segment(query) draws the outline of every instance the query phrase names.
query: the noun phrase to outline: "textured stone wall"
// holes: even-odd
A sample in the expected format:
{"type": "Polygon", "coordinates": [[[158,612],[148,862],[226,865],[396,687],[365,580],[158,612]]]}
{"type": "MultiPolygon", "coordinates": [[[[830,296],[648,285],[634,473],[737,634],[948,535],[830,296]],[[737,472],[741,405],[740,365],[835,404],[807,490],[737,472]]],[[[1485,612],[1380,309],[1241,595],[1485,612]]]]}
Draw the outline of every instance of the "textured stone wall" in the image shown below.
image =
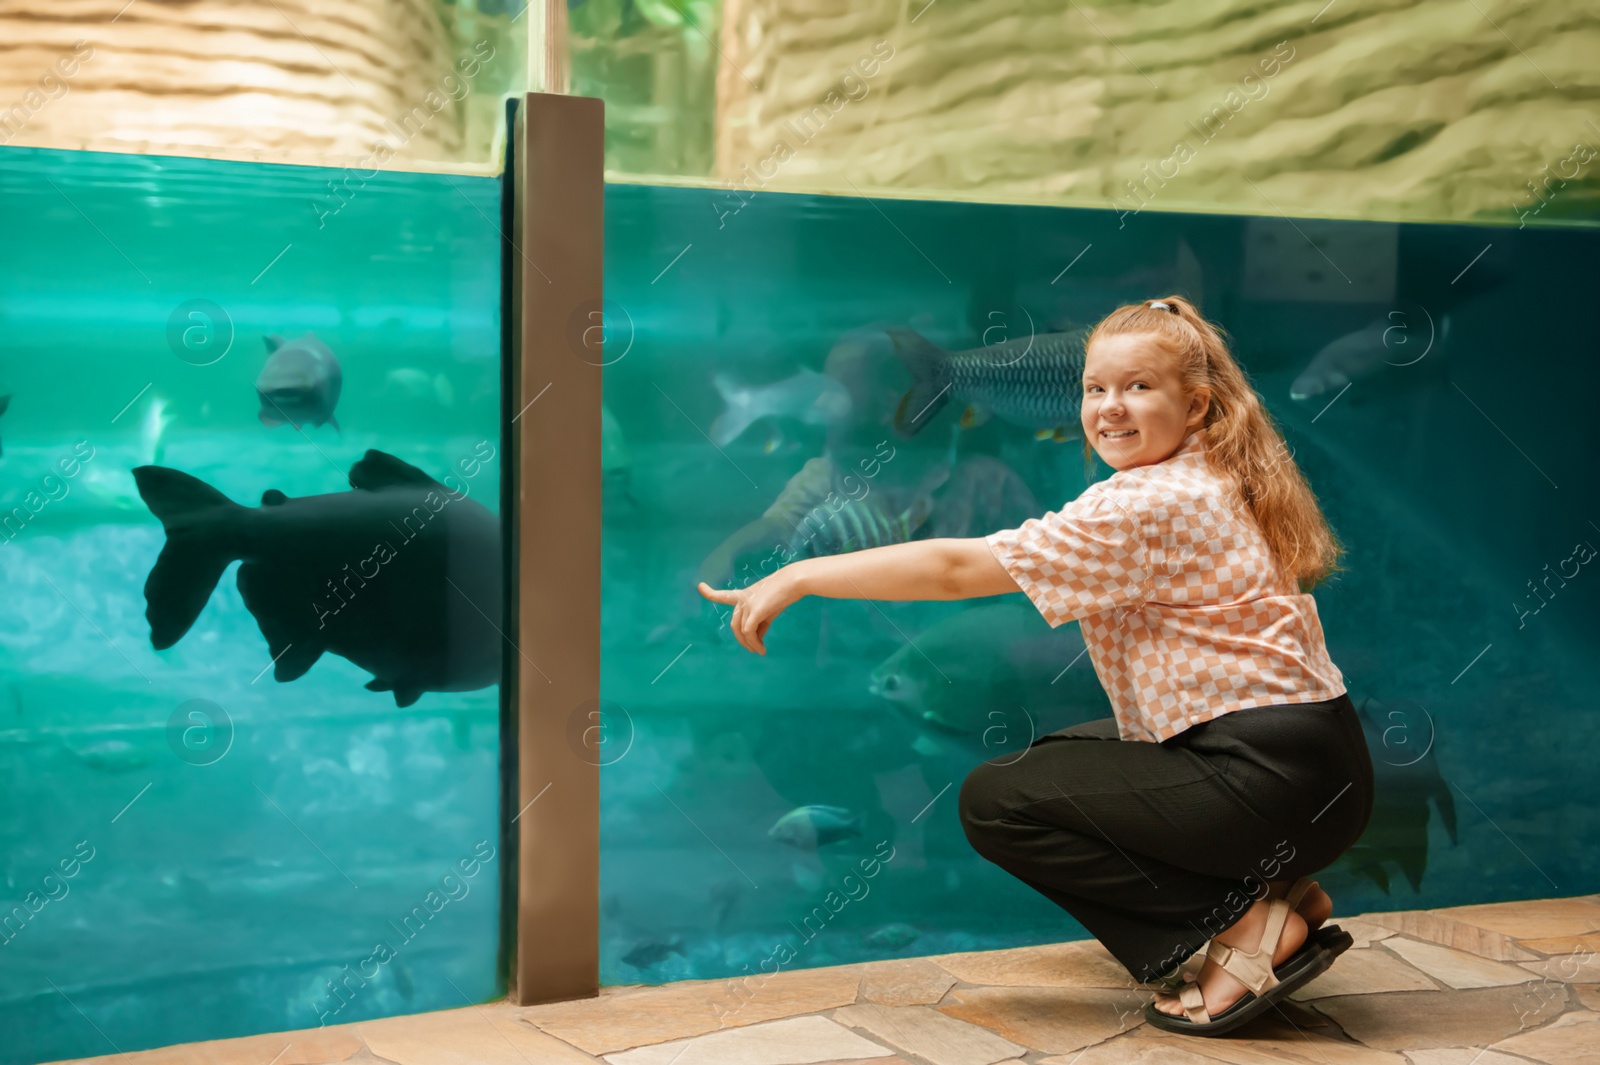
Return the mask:
{"type": "Polygon", "coordinates": [[[465,33],[446,25],[434,0],[100,0],[0,0],[0,144],[191,155],[284,162],[341,162],[370,156],[380,140],[393,152],[378,165],[399,166],[462,161],[493,163],[491,143],[507,67],[523,68],[524,58],[507,54],[506,41],[487,20],[465,33]]]}
{"type": "Polygon", "coordinates": [[[1142,208],[1419,220],[1545,221],[1595,217],[1600,116],[1600,6],[1556,0],[1334,0],[1265,4],[1239,0],[1093,4],[1076,0],[903,0],[724,0],[715,178],[743,187],[844,192],[893,189],[960,198],[1142,208]]]}

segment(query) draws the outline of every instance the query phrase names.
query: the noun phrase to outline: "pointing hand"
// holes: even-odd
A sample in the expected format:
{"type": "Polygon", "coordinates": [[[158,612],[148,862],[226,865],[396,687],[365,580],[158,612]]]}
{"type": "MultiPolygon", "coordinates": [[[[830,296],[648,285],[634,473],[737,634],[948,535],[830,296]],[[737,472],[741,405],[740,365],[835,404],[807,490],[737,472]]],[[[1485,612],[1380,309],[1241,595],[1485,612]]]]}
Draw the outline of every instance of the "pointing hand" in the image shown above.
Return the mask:
{"type": "Polygon", "coordinates": [[[734,608],[729,623],[734,636],[746,649],[764,656],[766,651],[763,641],[771,622],[796,599],[789,590],[788,580],[779,580],[779,573],[774,573],[744,588],[732,589],[715,589],[702,581],[697,588],[705,598],[717,603],[732,604],[734,608]]]}

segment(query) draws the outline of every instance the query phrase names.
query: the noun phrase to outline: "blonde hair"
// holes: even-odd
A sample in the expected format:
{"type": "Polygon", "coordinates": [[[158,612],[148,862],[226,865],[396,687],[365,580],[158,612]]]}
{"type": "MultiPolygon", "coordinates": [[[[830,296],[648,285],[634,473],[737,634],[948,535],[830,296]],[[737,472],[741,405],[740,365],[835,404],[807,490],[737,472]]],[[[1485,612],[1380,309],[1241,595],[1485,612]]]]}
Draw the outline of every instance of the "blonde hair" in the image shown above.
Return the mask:
{"type": "MultiPolygon", "coordinates": [[[[1282,435],[1249,380],[1228,349],[1220,329],[1204,319],[1190,301],[1180,296],[1166,296],[1158,300],[1120,306],[1095,326],[1088,337],[1086,348],[1098,337],[1147,333],[1157,348],[1175,359],[1186,398],[1202,385],[1210,389],[1210,402],[1203,424],[1208,465],[1229,479],[1256,521],[1279,565],[1307,592],[1334,571],[1344,571],[1337,562],[1344,549],[1325,518],[1309,484],[1288,450],[1282,435]],[[1151,306],[1151,302],[1166,303],[1172,310],[1151,306]]],[[[1086,458],[1093,451],[1085,439],[1086,458]]]]}

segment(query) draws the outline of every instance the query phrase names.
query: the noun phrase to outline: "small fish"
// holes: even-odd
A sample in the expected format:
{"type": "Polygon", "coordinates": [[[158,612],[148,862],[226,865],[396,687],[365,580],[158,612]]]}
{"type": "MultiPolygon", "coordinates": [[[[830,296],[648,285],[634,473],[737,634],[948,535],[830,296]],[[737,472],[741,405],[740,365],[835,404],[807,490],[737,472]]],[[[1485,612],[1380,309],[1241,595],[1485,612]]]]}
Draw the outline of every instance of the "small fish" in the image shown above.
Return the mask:
{"type": "Polygon", "coordinates": [[[1352,383],[1372,376],[1387,366],[1405,366],[1427,354],[1437,357],[1443,354],[1449,338],[1451,320],[1448,314],[1440,315],[1437,335],[1430,350],[1427,338],[1408,336],[1409,328],[1400,312],[1391,312],[1360,329],[1336,338],[1319,350],[1290,386],[1290,399],[1303,401],[1337,391],[1352,383]]]}
{"type": "Polygon", "coordinates": [[[908,924],[896,922],[882,927],[865,937],[868,944],[881,949],[896,950],[909,945],[921,936],[920,930],[908,924]]]}
{"type": "Polygon", "coordinates": [[[436,401],[442,407],[453,407],[455,402],[454,390],[449,378],[442,372],[431,375],[416,368],[402,367],[388,370],[379,396],[400,397],[419,400],[436,401]]]}
{"type": "Polygon", "coordinates": [[[666,942],[654,940],[637,945],[620,959],[625,963],[638,970],[648,969],[659,964],[674,954],[684,958],[683,943],[681,937],[674,935],[671,940],[666,942]]]}
{"type": "Polygon", "coordinates": [[[712,381],[726,408],[712,423],[709,436],[719,447],[727,445],[737,438],[754,422],[764,417],[773,416],[794,419],[806,424],[830,426],[849,417],[852,405],[849,392],[843,384],[829,375],[806,368],[786,379],[768,385],[748,386],[738,384],[724,374],[713,374],[712,381]]]}
{"type": "Polygon", "coordinates": [[[314,425],[328,424],[341,429],[334,415],[342,385],[342,371],[334,354],[310,332],[290,342],[275,334],[265,337],[268,360],[254,384],[262,407],[257,415],[262,424],[270,427],[288,423],[298,429],[307,424],[314,425]]]}
{"type": "Polygon", "coordinates": [[[375,674],[367,690],[393,692],[397,707],[410,706],[426,691],[469,691],[499,682],[503,639],[498,622],[502,593],[499,519],[488,508],[391,455],[370,449],[348,472],[351,491],[296,498],[269,488],[258,508],[242,506],[193,476],[162,466],[139,466],[132,471],[140,495],[168,536],[144,587],[152,646],[159,651],[176,644],[193,625],[229,564],[242,559],[236,579],[243,600],[267,642],[277,682],[289,682],[305,674],[325,651],[338,655],[375,674]]]}
{"type": "MultiPolygon", "coordinates": [[[[12,397],[10,393],[5,395],[0,395],[0,415],[4,414],[8,408],[10,400],[12,397]]],[[[0,445],[0,455],[3,455],[3,445],[0,445]]]]}
{"type": "Polygon", "coordinates": [[[960,422],[964,429],[981,425],[991,414],[1034,432],[1036,438],[1063,441],[1082,437],[1080,416],[1084,347],[1089,329],[1021,337],[983,347],[952,352],[943,350],[910,329],[886,330],[914,381],[897,406],[893,421],[895,429],[908,438],[922,429],[954,397],[967,405],[960,422]]]}
{"type": "Polygon", "coordinates": [[[862,817],[848,809],[835,806],[815,804],[798,807],[781,817],[768,831],[768,838],[804,850],[813,850],[841,840],[861,836],[862,817]]]}
{"type": "Polygon", "coordinates": [[[397,990],[403,1000],[408,1003],[413,1000],[415,989],[413,977],[403,956],[396,955],[391,964],[391,969],[397,990]]]}
{"type": "Polygon", "coordinates": [[[73,754],[86,764],[102,771],[113,772],[130,770],[149,764],[151,758],[149,753],[124,740],[111,739],[79,748],[69,747],[73,754]]]}

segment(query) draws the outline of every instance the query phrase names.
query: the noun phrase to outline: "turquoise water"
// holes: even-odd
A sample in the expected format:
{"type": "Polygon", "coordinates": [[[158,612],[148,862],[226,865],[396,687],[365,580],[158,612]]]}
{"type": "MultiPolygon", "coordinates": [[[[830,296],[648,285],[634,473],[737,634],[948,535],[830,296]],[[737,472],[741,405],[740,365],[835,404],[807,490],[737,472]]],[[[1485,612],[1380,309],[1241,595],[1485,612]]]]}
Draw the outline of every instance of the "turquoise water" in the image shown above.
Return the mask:
{"type": "MultiPolygon", "coordinates": [[[[760,195],[741,205],[724,192],[608,187],[603,649],[601,979],[608,984],[746,975],[787,947],[783,968],[1085,938],[1071,918],[970,851],[955,816],[958,785],[979,761],[1014,759],[1033,735],[1109,713],[1072,625],[1051,631],[1020,595],[960,603],[805,600],[776,621],[763,658],[738,649],[693,588],[698,576],[735,584],[760,571],[784,525],[758,521],[785,489],[797,508],[823,503],[833,462],[838,513],[785,547],[826,553],[840,540],[981,535],[1057,507],[1110,470],[1001,417],[960,429],[958,400],[908,440],[891,423],[910,379],[884,330],[909,328],[951,350],[1091,323],[1122,301],[1184,290],[1225,327],[1347,546],[1346,572],[1316,592],[1332,655],[1371,721],[1379,805],[1366,839],[1322,877],[1340,913],[1574,894],[1600,890],[1594,811],[1596,588],[1573,546],[1600,542],[1593,418],[1600,352],[1583,312],[1595,231],[1425,227],[760,195]],[[821,804],[822,841],[768,835],[788,811],[821,804]],[[765,413],[740,430],[716,384],[733,397],[752,387],[765,413]]],[[[0,938],[1,1062],[31,1062],[457,1006],[498,997],[499,875],[497,689],[427,694],[403,710],[350,661],[328,654],[298,681],[274,682],[267,646],[228,572],[183,640],[153,652],[142,589],[164,539],[126,471],[152,462],[193,473],[237,501],[342,491],[352,462],[377,447],[440,478],[500,436],[498,184],[484,179],[379,174],[331,216],[323,170],[8,149],[0,158],[7,222],[0,241],[0,515],[28,510],[0,545],[7,610],[0,614],[0,903],[43,902],[0,938]],[[342,364],[341,427],[263,427],[253,385],[266,359],[265,333],[322,339],[342,364]],[[395,927],[420,905],[433,914],[411,937],[395,927]]],[[[471,475],[472,498],[498,512],[498,456],[471,475]]]]}
{"type": "Polygon", "coordinates": [[[32,1062],[465,1005],[505,993],[496,969],[500,897],[498,688],[426,694],[405,710],[389,694],[363,690],[370,673],[330,653],[297,681],[276,683],[266,642],[242,602],[231,565],[192,628],[171,650],[153,651],[142,588],[165,538],[127,471],[151,462],[188,472],[252,507],[270,487],[292,496],[348,491],[347,472],[369,447],[383,450],[440,478],[453,473],[476,502],[499,511],[499,183],[481,178],[377,174],[339,205],[326,191],[338,171],[10,149],[0,153],[0,394],[13,397],[0,422],[0,510],[11,520],[0,540],[0,873],[0,902],[13,914],[0,945],[0,1061],[32,1062]],[[267,359],[263,335],[314,333],[339,359],[344,379],[333,426],[263,426],[254,384],[267,359]],[[457,465],[486,442],[495,457],[466,476],[457,465]]]}
{"type": "Polygon", "coordinates": [[[958,603],[804,599],[772,624],[764,658],[739,649],[692,588],[702,573],[743,584],[763,572],[777,526],[758,528],[743,552],[729,547],[811,460],[828,455],[856,481],[837,490],[898,515],[921,486],[931,509],[912,535],[978,536],[1056,508],[1110,469],[1084,471],[1079,441],[1044,440],[999,418],[961,430],[955,401],[908,441],[888,424],[911,380],[883,329],[911,327],[948,350],[994,344],[1098,318],[1122,302],[1185,291],[1225,328],[1347,547],[1346,572],[1315,591],[1332,657],[1368,718],[1378,781],[1374,821],[1358,847],[1321,875],[1339,914],[1585,893],[1600,888],[1600,854],[1572,842],[1596,836],[1596,788],[1588,757],[1600,735],[1593,656],[1600,582],[1573,554],[1580,540],[1600,547],[1593,398],[1600,384],[1600,347],[1586,309],[1597,231],[1411,226],[832,198],[612,186],[607,196],[608,406],[632,455],[629,499],[605,510],[604,679],[601,976],[606,984],[736,976],[835,963],[1087,938],[1070,916],[970,850],[956,818],[958,786],[978,761],[1015,759],[1033,734],[1109,714],[1072,625],[1051,632],[1020,594],[958,603]],[[826,371],[849,388],[849,415],[829,420],[795,398],[724,444],[713,429],[727,407],[711,377],[833,394],[804,372],[826,371]],[[788,810],[824,804],[841,837],[810,847],[768,838],[788,810]],[[1569,560],[1539,609],[1530,587],[1569,560]]]}

